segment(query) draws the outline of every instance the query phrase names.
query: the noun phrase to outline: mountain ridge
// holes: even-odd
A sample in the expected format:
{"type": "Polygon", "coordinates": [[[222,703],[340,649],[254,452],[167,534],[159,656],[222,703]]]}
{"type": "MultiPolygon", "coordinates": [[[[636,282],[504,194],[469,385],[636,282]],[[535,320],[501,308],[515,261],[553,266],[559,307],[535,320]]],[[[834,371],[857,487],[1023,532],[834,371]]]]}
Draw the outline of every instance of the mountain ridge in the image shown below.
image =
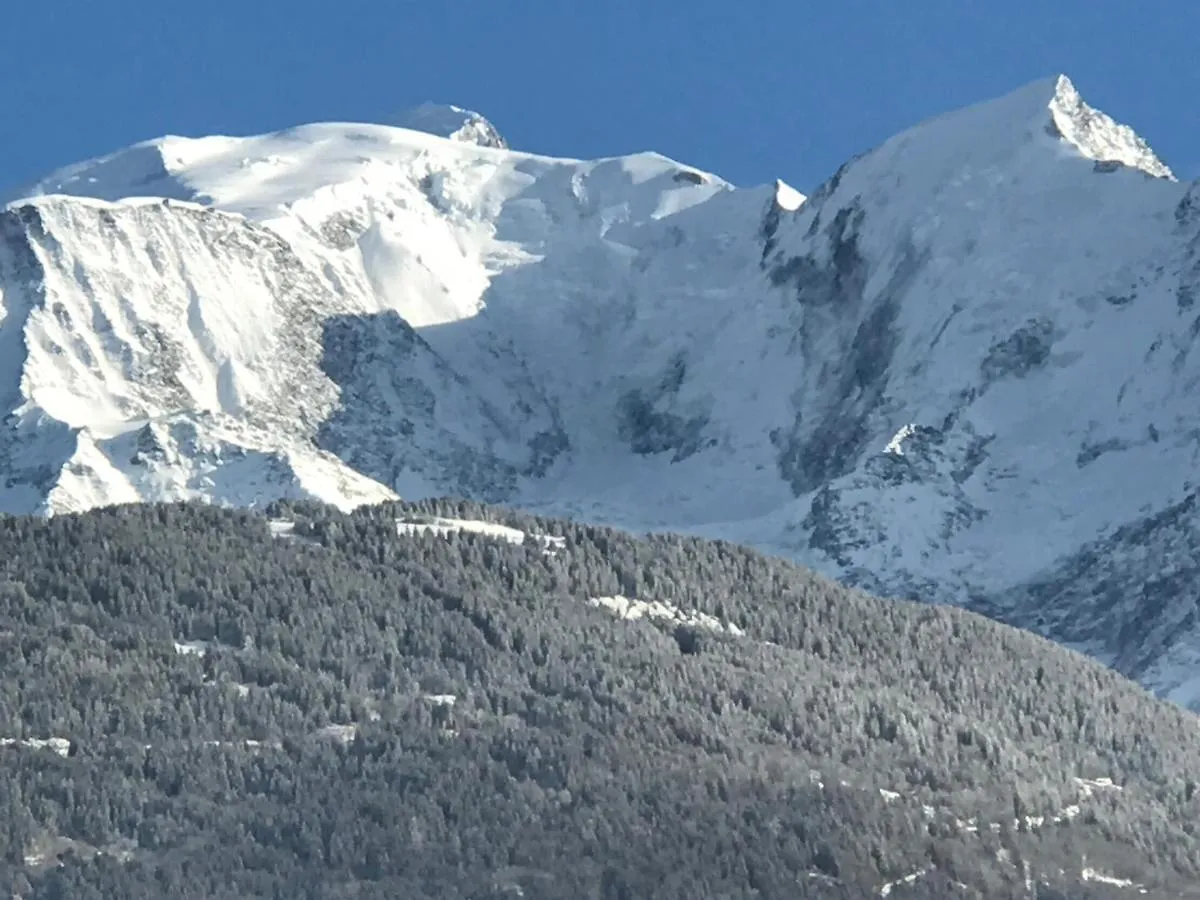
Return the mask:
{"type": "Polygon", "coordinates": [[[384,126],[324,123],[251,138],[160,139],[50,175],[2,214],[0,342],[13,348],[6,382],[0,508],[53,513],[108,503],[199,497],[234,505],[261,505],[277,497],[310,497],[344,505],[451,493],[644,530],[675,530],[747,542],[886,596],[909,596],[981,609],[1084,650],[1187,704],[1200,694],[1188,656],[1200,643],[1189,588],[1159,588],[1158,564],[1188,569],[1197,537],[1187,498],[1199,427],[1186,399],[1197,379],[1190,353],[1200,269],[1193,186],[1180,184],[1137,135],[1086,104],[1062,76],[923,123],[856,157],[808,197],[780,184],[738,190],[716,176],[651,153],[591,161],[554,159],[384,126]],[[1113,598],[1105,615],[1122,627],[1079,632],[1065,604],[1081,571],[1113,598]],[[1119,545],[1130,563],[1120,572],[1095,562],[1119,545]]]}

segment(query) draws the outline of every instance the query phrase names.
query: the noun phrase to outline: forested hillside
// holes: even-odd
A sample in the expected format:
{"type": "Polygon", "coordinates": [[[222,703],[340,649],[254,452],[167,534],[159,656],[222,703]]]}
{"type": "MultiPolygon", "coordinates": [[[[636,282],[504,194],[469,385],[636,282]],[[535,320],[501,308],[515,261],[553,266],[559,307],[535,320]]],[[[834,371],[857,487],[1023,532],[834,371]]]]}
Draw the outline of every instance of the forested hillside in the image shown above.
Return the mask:
{"type": "Polygon", "coordinates": [[[728,544],[666,536],[645,539],[576,523],[542,520],[461,502],[366,507],[351,515],[309,504],[280,504],[263,514],[198,506],[131,506],[71,516],[0,519],[0,890],[25,898],[465,898],[972,898],[1199,897],[1200,722],[1096,664],[1035,637],[958,610],[871,599],[788,564],[728,544]]]}

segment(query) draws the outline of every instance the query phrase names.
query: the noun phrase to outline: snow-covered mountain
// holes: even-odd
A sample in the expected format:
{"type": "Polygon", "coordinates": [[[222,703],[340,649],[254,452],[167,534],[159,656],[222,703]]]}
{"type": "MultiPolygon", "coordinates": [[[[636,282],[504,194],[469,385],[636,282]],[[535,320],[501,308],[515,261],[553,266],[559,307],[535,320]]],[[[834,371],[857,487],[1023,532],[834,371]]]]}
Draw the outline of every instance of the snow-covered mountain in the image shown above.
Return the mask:
{"type": "Polygon", "coordinates": [[[452,105],[425,103],[397,117],[393,122],[384,123],[483,146],[504,149],[509,146],[506,140],[488,120],[479,113],[452,105]]]}
{"type": "Polygon", "coordinates": [[[246,506],[282,496],[310,496],[344,505],[449,493],[636,528],[668,528],[749,542],[880,593],[965,604],[1086,650],[1184,704],[1200,705],[1200,538],[1193,473],[1200,448],[1200,354],[1200,186],[1181,184],[1135,133],[1088,106],[1061,76],[919,125],[846,164],[808,199],[783,183],[747,190],[653,153],[584,162],[515,152],[478,113],[430,105],[395,120],[409,127],[322,123],[257,137],[162,138],[60,171],[19,193],[0,214],[0,402],[7,417],[0,433],[0,510],[50,513],[116,502],[193,497],[246,506]]]}

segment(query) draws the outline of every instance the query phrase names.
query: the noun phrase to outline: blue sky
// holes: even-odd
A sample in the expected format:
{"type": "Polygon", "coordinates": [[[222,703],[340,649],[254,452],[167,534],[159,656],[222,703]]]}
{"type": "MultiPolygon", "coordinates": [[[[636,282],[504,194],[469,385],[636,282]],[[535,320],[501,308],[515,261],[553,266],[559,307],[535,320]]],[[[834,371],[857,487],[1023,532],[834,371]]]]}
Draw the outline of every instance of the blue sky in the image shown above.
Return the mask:
{"type": "Polygon", "coordinates": [[[779,177],[810,190],[849,156],[932,114],[1004,93],[1036,78],[1066,71],[1091,103],[1134,126],[1181,175],[1200,176],[1200,68],[1195,59],[1195,35],[1200,33],[1200,4],[1183,0],[1005,0],[745,0],[738,2],[639,0],[424,0],[206,0],[200,4],[139,0],[46,0],[8,4],[3,15],[6,100],[0,133],[0,188],[13,186],[58,166],[163,134],[255,133],[322,119],[377,121],[427,99],[473,107],[488,116],[516,147],[543,153],[587,157],[653,149],[746,185],[779,177]]]}

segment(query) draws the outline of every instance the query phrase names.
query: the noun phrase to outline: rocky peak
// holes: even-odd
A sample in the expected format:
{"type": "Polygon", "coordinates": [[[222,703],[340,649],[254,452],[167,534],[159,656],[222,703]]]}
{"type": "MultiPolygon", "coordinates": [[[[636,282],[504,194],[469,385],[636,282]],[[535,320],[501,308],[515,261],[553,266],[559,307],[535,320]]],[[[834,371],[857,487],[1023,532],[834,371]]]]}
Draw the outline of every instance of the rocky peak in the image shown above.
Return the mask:
{"type": "Polygon", "coordinates": [[[491,122],[477,112],[452,105],[426,102],[397,116],[390,124],[480,146],[502,149],[508,148],[508,143],[491,122]]]}
{"type": "Polygon", "coordinates": [[[1069,78],[1063,74],[1053,80],[1053,94],[1049,104],[1052,127],[1062,139],[1070,143],[1083,155],[1100,163],[1114,163],[1138,169],[1154,177],[1175,180],[1173,173],[1155,154],[1148,144],[1131,127],[1115,122],[1111,117],[1087,104],[1069,78]]]}

